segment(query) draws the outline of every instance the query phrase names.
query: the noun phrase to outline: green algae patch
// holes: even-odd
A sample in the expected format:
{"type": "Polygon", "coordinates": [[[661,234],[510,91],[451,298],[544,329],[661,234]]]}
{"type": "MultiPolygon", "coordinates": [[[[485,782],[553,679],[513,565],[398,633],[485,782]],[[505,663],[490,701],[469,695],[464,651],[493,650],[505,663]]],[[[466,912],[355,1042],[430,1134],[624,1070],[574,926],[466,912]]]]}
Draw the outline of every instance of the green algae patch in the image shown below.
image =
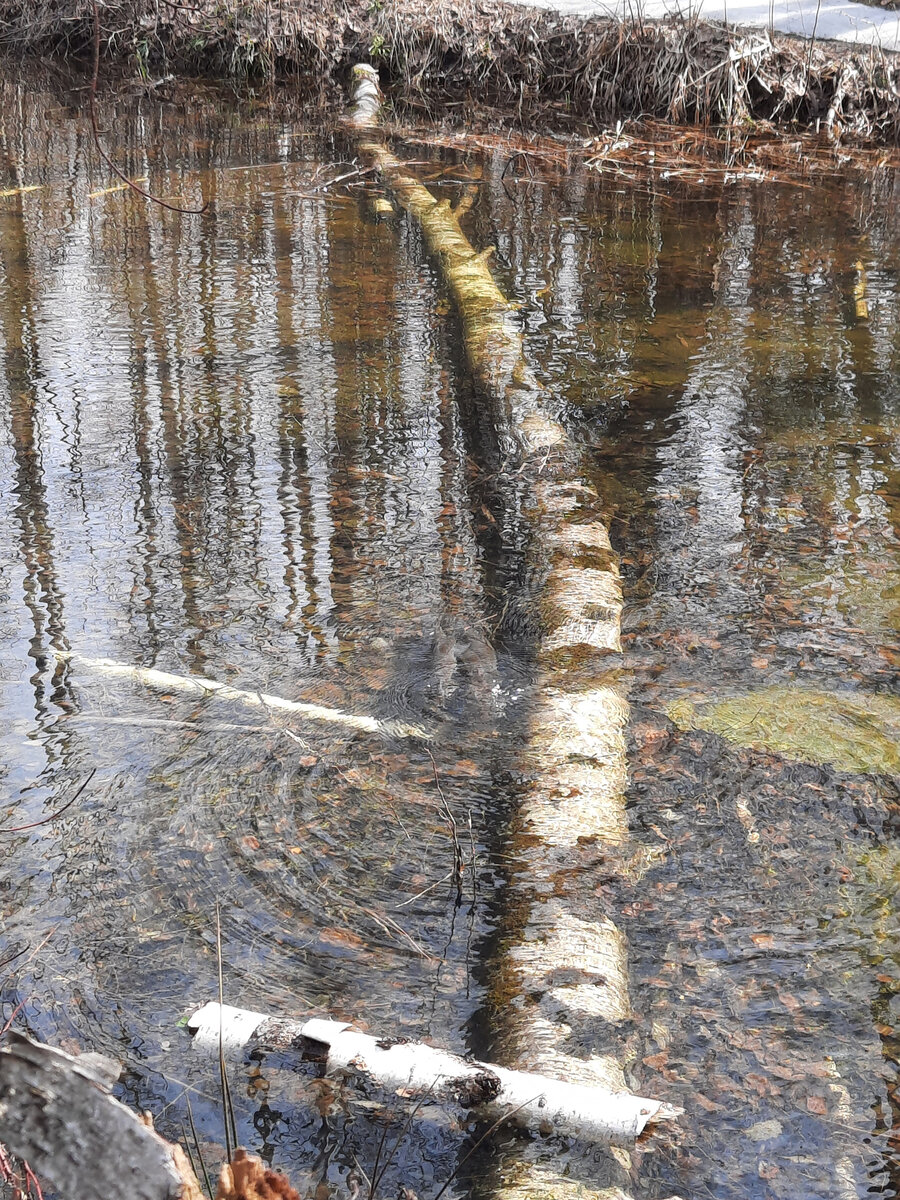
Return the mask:
{"type": "Polygon", "coordinates": [[[844,772],[900,774],[900,699],[881,695],[819,691],[796,687],[773,687],[734,697],[695,704],[682,699],[667,706],[668,717],[682,730],[696,729],[711,732],[739,746],[772,752],[797,761],[821,765],[827,763],[844,772]]]}

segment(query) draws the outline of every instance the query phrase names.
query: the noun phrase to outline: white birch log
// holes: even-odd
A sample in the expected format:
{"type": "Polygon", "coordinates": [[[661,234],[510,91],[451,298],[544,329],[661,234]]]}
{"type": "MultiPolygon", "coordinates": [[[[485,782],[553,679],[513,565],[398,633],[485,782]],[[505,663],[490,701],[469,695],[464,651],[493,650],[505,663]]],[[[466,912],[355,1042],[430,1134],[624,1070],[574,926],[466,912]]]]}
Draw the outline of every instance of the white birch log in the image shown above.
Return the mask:
{"type": "Polygon", "coordinates": [[[398,720],[385,720],[307,702],[294,701],[272,694],[236,688],[222,682],[199,676],[183,676],[150,668],[138,667],[106,658],[92,658],[69,652],[57,652],[57,658],[87,670],[140,683],[148,687],[194,695],[199,698],[210,697],[259,709],[265,712],[277,712],[391,737],[411,737],[427,739],[431,736],[427,730],[398,720]]]}
{"type": "MultiPolygon", "coordinates": [[[[626,776],[624,728],[628,713],[617,678],[622,600],[618,568],[595,489],[583,476],[582,452],[562,426],[548,416],[512,307],[488,268],[489,251],[476,252],[460,222],[469,205],[451,206],[433,196],[377,138],[381,96],[375,69],[363,63],[353,71],[350,125],[356,129],[360,152],[379,169],[391,194],[418,225],[456,304],[469,363],[481,389],[492,401],[498,428],[507,430],[508,448],[533,528],[532,565],[546,577],[539,600],[543,631],[539,652],[540,674],[531,688],[531,719],[524,765],[532,779],[520,808],[521,828],[507,849],[515,864],[504,962],[496,974],[503,997],[512,984],[530,1003],[502,1006],[505,1017],[498,1032],[511,1059],[538,1077],[553,1076],[619,1096],[626,1087],[619,1056],[622,1023],[630,1014],[626,939],[607,914],[576,890],[555,892],[556,883],[584,843],[601,843],[620,856],[629,836],[623,794],[626,776]],[[588,1059],[569,1052],[576,1026],[588,1022],[598,1031],[594,1050],[588,1059]]],[[[505,1180],[494,1194],[500,1200],[553,1195],[553,1200],[609,1200],[589,1177],[582,1185],[567,1172],[546,1173],[520,1161],[522,1175],[514,1187],[505,1180]]]]}
{"type": "Polygon", "coordinates": [[[362,1076],[385,1089],[403,1093],[427,1094],[433,1099],[486,1110],[489,1115],[508,1113],[518,1122],[534,1130],[575,1136],[592,1142],[632,1142],[649,1123],[677,1117],[682,1110],[658,1101],[596,1087],[590,1087],[465,1059],[424,1044],[392,1039],[377,1039],[340,1022],[316,1018],[303,1022],[268,1017],[264,1014],[210,1002],[194,1013],[187,1022],[197,1046],[214,1053],[221,1039],[223,1048],[236,1049],[253,1042],[277,1046],[294,1046],[310,1056],[324,1055],[326,1072],[347,1072],[362,1076]]]}

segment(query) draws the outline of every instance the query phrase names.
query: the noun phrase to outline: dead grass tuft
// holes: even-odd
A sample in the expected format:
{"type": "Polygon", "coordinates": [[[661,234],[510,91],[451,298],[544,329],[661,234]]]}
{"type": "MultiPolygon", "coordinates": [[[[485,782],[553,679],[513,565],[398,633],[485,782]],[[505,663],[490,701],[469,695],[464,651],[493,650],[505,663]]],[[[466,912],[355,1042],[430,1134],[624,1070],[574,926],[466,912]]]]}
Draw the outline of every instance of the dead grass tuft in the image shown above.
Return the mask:
{"type": "MultiPolygon", "coordinates": [[[[878,48],[825,44],[673,18],[664,22],[567,17],[492,0],[439,3],[435,0],[335,0],[314,6],[302,0],[107,0],[100,8],[105,57],[129,65],[144,77],[175,71],[273,80],[293,73],[328,86],[342,83],[350,66],[364,58],[373,61],[397,97],[430,106],[473,101],[497,105],[519,118],[570,116],[598,125],[638,117],[709,126],[751,127],[759,121],[825,131],[834,139],[896,143],[900,134],[900,57],[878,48]]],[[[83,56],[90,48],[92,14],[90,0],[0,0],[0,44],[11,49],[83,56]]]]}

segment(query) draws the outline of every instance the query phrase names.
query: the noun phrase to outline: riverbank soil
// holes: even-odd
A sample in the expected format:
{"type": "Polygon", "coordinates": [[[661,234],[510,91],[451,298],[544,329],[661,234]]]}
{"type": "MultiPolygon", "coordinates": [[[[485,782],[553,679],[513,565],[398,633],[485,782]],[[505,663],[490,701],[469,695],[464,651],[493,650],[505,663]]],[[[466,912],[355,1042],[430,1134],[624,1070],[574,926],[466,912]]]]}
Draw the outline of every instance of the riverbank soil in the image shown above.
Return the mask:
{"type": "Polygon", "coordinates": [[[751,127],[760,122],[771,122],[866,141],[895,143],[900,131],[900,57],[878,46],[854,47],[678,18],[655,22],[572,16],[498,2],[445,5],[427,0],[350,0],[330,5],[306,6],[295,0],[254,0],[235,6],[204,0],[189,5],[145,0],[93,5],[93,0],[0,0],[0,43],[8,51],[91,58],[96,12],[103,60],[132,72],[149,84],[170,73],[199,73],[260,81],[302,75],[308,84],[336,89],[356,62],[372,60],[395,99],[433,106],[472,101],[502,106],[518,119],[579,119],[602,124],[639,115],[676,122],[751,127]]]}

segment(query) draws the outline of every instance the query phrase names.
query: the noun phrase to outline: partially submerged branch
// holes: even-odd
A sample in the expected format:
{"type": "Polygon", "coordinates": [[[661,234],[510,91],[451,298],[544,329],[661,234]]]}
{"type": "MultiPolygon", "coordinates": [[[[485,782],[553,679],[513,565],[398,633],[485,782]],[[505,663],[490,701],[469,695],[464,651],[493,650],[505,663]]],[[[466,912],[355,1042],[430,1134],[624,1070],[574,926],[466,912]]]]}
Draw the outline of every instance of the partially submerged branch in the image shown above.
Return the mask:
{"type": "Polygon", "coordinates": [[[681,1111],[662,1102],[595,1087],[587,1087],[542,1076],[469,1060],[424,1044],[369,1036],[344,1023],[316,1018],[303,1022],[269,1017],[264,1014],[210,1002],[192,1015],[187,1023],[198,1047],[215,1054],[221,1042],[234,1050],[252,1043],[273,1048],[298,1047],[306,1057],[324,1058],[326,1073],[339,1073],[401,1093],[427,1094],[437,1102],[451,1103],[497,1115],[515,1110],[515,1120],[528,1127],[603,1142],[628,1142],[638,1137],[648,1123],[675,1118],[681,1111]]]}
{"type": "Polygon", "coordinates": [[[252,707],[266,712],[282,713],[314,721],[334,724],[361,731],[392,737],[429,738],[428,730],[397,720],[386,720],[302,701],[294,701],[272,694],[236,688],[222,682],[199,676],[184,676],[149,668],[138,667],[106,658],[92,658],[69,652],[57,652],[57,657],[62,661],[89,671],[129,680],[166,691],[175,691],[201,698],[207,697],[252,707]]]}
{"type": "Polygon", "coordinates": [[[397,202],[418,223],[430,254],[437,259],[459,315],[468,363],[480,386],[490,395],[510,405],[510,415],[526,448],[562,445],[566,436],[560,427],[540,416],[538,406],[541,387],[524,358],[522,336],[513,319],[514,309],[494,279],[488,264],[494,247],[476,251],[458,221],[460,214],[447,199],[437,200],[375,133],[380,113],[381,95],[376,71],[366,63],[353,68],[353,89],[349,123],[357,129],[359,153],[380,171],[397,202]]]}
{"type": "Polygon", "coordinates": [[[204,215],[209,207],[208,202],[199,208],[180,206],[165,200],[142,188],[122,171],[103,147],[100,136],[96,111],[96,99],[99,74],[100,50],[100,21],[97,0],[92,0],[93,28],[93,51],[94,55],[92,79],[89,91],[89,112],[94,145],[101,158],[127,188],[167,210],[185,215],[204,215]]]}

